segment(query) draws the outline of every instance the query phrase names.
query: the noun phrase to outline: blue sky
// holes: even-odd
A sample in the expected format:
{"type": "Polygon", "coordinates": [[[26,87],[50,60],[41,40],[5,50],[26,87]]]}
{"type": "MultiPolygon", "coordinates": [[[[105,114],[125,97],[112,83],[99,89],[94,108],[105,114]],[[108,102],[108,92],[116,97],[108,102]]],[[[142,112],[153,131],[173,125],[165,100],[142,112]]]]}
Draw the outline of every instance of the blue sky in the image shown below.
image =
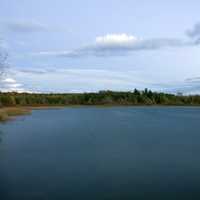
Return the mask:
{"type": "Polygon", "coordinates": [[[160,1],[156,0],[122,0],[56,0],[1,0],[0,13],[0,51],[9,53],[8,64],[4,68],[4,74],[0,78],[0,90],[7,91],[60,92],[79,92],[105,90],[128,90],[148,88],[156,91],[194,93],[200,93],[200,15],[199,10],[200,4],[198,0],[185,1],[177,0],[160,1]]]}

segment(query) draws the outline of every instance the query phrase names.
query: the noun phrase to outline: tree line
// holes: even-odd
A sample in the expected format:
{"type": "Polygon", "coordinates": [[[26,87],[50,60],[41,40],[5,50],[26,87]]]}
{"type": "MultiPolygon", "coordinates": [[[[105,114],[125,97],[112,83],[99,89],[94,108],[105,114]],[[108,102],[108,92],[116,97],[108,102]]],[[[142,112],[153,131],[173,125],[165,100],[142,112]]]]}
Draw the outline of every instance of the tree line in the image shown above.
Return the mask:
{"type": "Polygon", "coordinates": [[[49,94],[25,93],[21,93],[11,92],[6,93],[0,92],[0,107],[19,106],[54,106],[59,105],[57,106],[74,105],[200,105],[200,96],[198,95],[189,96],[185,96],[170,94],[154,92],[150,90],[146,89],[143,91],[136,90],[128,92],[104,91],[100,91],[96,93],[81,93],[53,94],[55,93],[49,94]]]}

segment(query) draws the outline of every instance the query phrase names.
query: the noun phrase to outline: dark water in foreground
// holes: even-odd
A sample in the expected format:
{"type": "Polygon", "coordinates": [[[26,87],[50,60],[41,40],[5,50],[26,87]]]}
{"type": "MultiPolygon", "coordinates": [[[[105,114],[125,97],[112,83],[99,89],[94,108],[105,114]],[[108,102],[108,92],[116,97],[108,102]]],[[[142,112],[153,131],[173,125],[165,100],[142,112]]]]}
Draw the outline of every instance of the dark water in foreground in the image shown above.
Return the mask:
{"type": "Polygon", "coordinates": [[[20,117],[13,121],[0,125],[0,200],[6,200],[86,200],[149,199],[169,200],[174,199],[200,199],[200,108],[171,107],[167,108],[151,107],[120,107],[106,108],[85,107],[81,108],[69,108],[58,110],[41,110],[33,111],[33,115],[20,117]]]}

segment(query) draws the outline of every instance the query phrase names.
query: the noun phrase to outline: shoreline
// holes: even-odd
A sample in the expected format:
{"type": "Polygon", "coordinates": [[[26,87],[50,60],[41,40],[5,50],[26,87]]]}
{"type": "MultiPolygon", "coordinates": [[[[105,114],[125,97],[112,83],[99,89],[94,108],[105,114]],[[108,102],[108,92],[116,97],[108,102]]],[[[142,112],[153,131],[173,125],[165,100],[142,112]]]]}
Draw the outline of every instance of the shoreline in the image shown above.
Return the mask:
{"type": "Polygon", "coordinates": [[[179,108],[184,107],[193,107],[200,108],[200,106],[198,105],[141,105],[119,105],[115,104],[117,105],[64,105],[40,106],[24,106],[8,107],[4,107],[0,108],[0,123],[3,122],[5,122],[14,118],[21,115],[27,115],[31,114],[32,110],[38,110],[55,109],[74,108],[95,107],[98,108],[103,108],[122,107],[147,107],[145,108],[152,107],[164,107],[162,108],[169,107],[175,107],[179,108]]]}

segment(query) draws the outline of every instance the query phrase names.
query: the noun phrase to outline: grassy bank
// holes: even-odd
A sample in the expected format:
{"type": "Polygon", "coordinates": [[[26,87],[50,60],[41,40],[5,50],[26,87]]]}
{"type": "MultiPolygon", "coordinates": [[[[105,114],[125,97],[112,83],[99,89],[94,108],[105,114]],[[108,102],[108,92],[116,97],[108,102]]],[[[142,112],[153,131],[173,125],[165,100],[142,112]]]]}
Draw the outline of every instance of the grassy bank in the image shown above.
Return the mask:
{"type": "Polygon", "coordinates": [[[19,106],[17,107],[4,107],[0,108],[0,122],[3,122],[13,118],[14,117],[21,115],[24,115],[31,114],[32,109],[33,110],[48,109],[61,109],[67,106],[19,106]]]}
{"type": "Polygon", "coordinates": [[[21,115],[29,114],[31,113],[31,109],[30,108],[14,107],[8,107],[6,108],[0,108],[0,122],[8,120],[16,116],[21,115]]]}

